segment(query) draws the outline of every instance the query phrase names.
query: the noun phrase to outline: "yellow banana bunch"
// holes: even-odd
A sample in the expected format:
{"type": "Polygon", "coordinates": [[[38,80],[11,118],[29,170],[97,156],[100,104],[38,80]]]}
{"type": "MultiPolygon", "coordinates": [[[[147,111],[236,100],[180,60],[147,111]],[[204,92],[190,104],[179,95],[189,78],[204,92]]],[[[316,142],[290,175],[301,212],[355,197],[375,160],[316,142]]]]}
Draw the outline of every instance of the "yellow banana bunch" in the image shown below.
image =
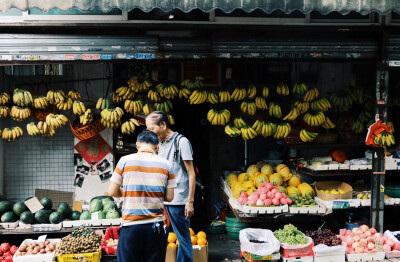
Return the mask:
{"type": "Polygon", "coordinates": [[[240,129],[236,128],[236,127],[229,124],[227,126],[226,124],[224,131],[225,129],[225,133],[231,137],[236,137],[241,135],[241,133],[240,129]]]}
{"type": "Polygon", "coordinates": [[[24,121],[31,116],[31,112],[30,108],[26,107],[27,108],[21,108],[17,106],[13,106],[11,109],[10,114],[11,118],[14,120],[22,122],[24,121]]]}
{"type": "Polygon", "coordinates": [[[276,132],[277,126],[276,128],[276,124],[269,122],[265,122],[267,123],[264,123],[260,134],[264,136],[262,137],[267,137],[272,135],[276,132]]]}
{"type": "Polygon", "coordinates": [[[202,90],[197,89],[193,91],[188,100],[190,104],[200,104],[204,103],[207,99],[207,91],[203,90],[202,90]]]}
{"type": "Polygon", "coordinates": [[[124,100],[129,99],[133,99],[135,95],[135,93],[132,89],[128,87],[122,86],[123,87],[119,87],[115,92],[111,93],[111,98],[114,103],[119,104],[123,102],[124,100]]]}
{"type": "Polygon", "coordinates": [[[18,127],[6,128],[4,129],[1,135],[2,135],[2,139],[8,142],[13,142],[23,135],[23,132],[21,128],[17,126],[18,127]]]}
{"type": "Polygon", "coordinates": [[[172,84],[168,85],[162,84],[158,84],[156,87],[156,89],[160,95],[162,97],[168,99],[172,99],[176,96],[177,96],[179,92],[177,87],[176,86],[172,84]]]}
{"type": "Polygon", "coordinates": [[[313,100],[319,96],[319,92],[317,88],[311,88],[313,89],[309,89],[306,93],[303,99],[305,102],[309,102],[313,100]]]}
{"type": "MultiPolygon", "coordinates": [[[[130,78],[128,82],[127,82],[130,89],[134,92],[141,92],[149,90],[149,89],[152,85],[151,81],[147,80],[142,81],[136,76],[134,76],[130,78]]],[[[132,97],[133,98],[128,98],[130,99],[134,98],[132,97]]]]}
{"type": "Polygon", "coordinates": [[[254,139],[257,135],[257,133],[252,127],[246,126],[240,129],[241,133],[243,139],[246,140],[254,139]]]}
{"type": "Polygon", "coordinates": [[[256,131],[257,134],[261,134],[262,132],[263,126],[264,128],[265,123],[264,121],[256,120],[252,126],[252,129],[256,131]]]}
{"type": "Polygon", "coordinates": [[[235,88],[231,95],[230,96],[231,100],[238,101],[244,100],[246,98],[247,94],[247,92],[245,88],[235,88]]]}
{"type": "Polygon", "coordinates": [[[302,129],[299,134],[300,138],[303,142],[311,142],[315,140],[315,139],[318,135],[318,133],[311,132],[305,129],[302,129]]]}
{"type": "Polygon", "coordinates": [[[17,88],[13,92],[13,103],[21,107],[25,107],[30,105],[33,101],[33,99],[31,93],[28,91],[17,88]]]}
{"type": "Polygon", "coordinates": [[[58,130],[53,127],[48,126],[46,122],[39,121],[37,125],[37,127],[39,130],[42,137],[50,137],[54,135],[57,131],[58,130]]]}
{"type": "Polygon", "coordinates": [[[55,130],[56,130],[65,125],[68,121],[67,117],[61,114],[54,114],[50,113],[50,114],[46,116],[46,122],[47,126],[52,128],[55,130]]]}
{"type": "Polygon", "coordinates": [[[72,99],[73,100],[80,100],[82,97],[80,93],[77,90],[73,89],[75,90],[70,90],[68,93],[68,97],[72,99]]]}
{"type": "Polygon", "coordinates": [[[289,89],[287,85],[285,84],[279,84],[276,89],[276,93],[279,95],[285,96],[289,95],[289,89]]]}
{"type": "Polygon", "coordinates": [[[285,138],[289,135],[291,131],[291,127],[289,123],[285,122],[282,122],[277,125],[276,132],[275,132],[273,137],[276,139],[280,139],[285,138]]]}
{"type": "Polygon", "coordinates": [[[256,97],[255,100],[255,104],[257,109],[264,110],[268,110],[268,106],[266,102],[266,99],[263,97],[256,97]]]}
{"type": "Polygon", "coordinates": [[[136,100],[134,101],[130,100],[126,100],[124,104],[124,108],[126,112],[131,114],[136,115],[143,111],[143,102],[140,100],[136,100]]]}
{"type": "Polygon", "coordinates": [[[294,104],[294,106],[300,110],[300,114],[303,114],[307,112],[309,108],[309,102],[305,102],[297,101],[294,104]]]}
{"type": "Polygon", "coordinates": [[[248,89],[247,90],[247,97],[248,99],[252,99],[255,98],[257,91],[256,86],[254,85],[250,85],[248,89]]]}
{"type": "Polygon", "coordinates": [[[240,108],[243,113],[250,115],[255,115],[257,110],[256,105],[254,102],[250,101],[248,102],[244,101],[243,103],[242,101],[240,108]]]}
{"type": "Polygon", "coordinates": [[[335,107],[338,112],[346,112],[350,110],[354,101],[352,96],[348,93],[342,92],[344,93],[335,93],[330,96],[330,100],[335,107]]]}
{"type": "Polygon", "coordinates": [[[219,99],[218,95],[214,92],[210,91],[212,92],[207,92],[207,97],[206,102],[213,104],[217,104],[219,103],[219,99]]]}
{"type": "Polygon", "coordinates": [[[313,101],[312,101],[310,105],[312,110],[315,111],[328,111],[331,107],[330,101],[325,98],[321,98],[321,99],[313,101]]]}
{"type": "Polygon", "coordinates": [[[293,87],[293,94],[299,94],[301,95],[306,93],[308,89],[306,85],[303,83],[296,83],[293,87]]]}
{"type": "Polygon", "coordinates": [[[316,113],[309,113],[309,112],[304,115],[303,119],[308,125],[313,126],[319,126],[325,123],[326,118],[323,112],[321,111],[320,111],[316,113]]]}
{"type": "Polygon", "coordinates": [[[335,124],[329,119],[330,118],[326,116],[325,119],[325,121],[321,126],[326,129],[330,129],[335,128],[335,124]]]}
{"type": "MultiPolygon", "coordinates": [[[[61,102],[56,105],[59,110],[65,110],[63,111],[70,110],[72,108],[73,104],[73,100],[69,97],[66,101],[62,102],[61,102]]],[[[75,101],[77,101],[76,99],[75,101]]]]}
{"type": "Polygon", "coordinates": [[[111,109],[107,108],[102,110],[100,114],[101,116],[101,122],[105,127],[110,128],[116,128],[120,126],[121,124],[121,119],[124,114],[123,110],[119,107],[114,108],[116,109],[111,109]]]}
{"type": "Polygon", "coordinates": [[[382,147],[386,149],[386,147],[389,147],[395,144],[395,140],[393,134],[385,131],[383,131],[376,136],[375,135],[374,142],[377,146],[382,147]]]}
{"type": "Polygon", "coordinates": [[[47,93],[46,98],[49,103],[55,105],[60,103],[66,101],[68,97],[66,95],[64,92],[65,91],[60,90],[52,91],[54,90],[49,90],[47,93]]]}
{"type": "Polygon", "coordinates": [[[231,96],[229,92],[230,91],[225,90],[224,91],[220,91],[219,93],[219,97],[220,103],[225,103],[231,101],[231,96]]]}
{"type": "Polygon", "coordinates": [[[233,121],[234,126],[238,129],[240,130],[242,128],[246,126],[247,126],[247,124],[240,115],[239,117],[236,117],[233,121]]]}
{"type": "Polygon", "coordinates": [[[164,113],[168,113],[173,109],[173,105],[170,100],[167,100],[167,101],[159,103],[155,103],[154,106],[155,109],[159,111],[166,112],[164,113]]]}
{"type": "Polygon", "coordinates": [[[282,119],[285,120],[295,120],[300,114],[300,110],[298,108],[294,107],[293,107],[289,113],[282,119]]]}
{"type": "Polygon", "coordinates": [[[153,107],[149,104],[145,104],[143,107],[143,111],[146,116],[150,114],[150,113],[154,111],[153,107]]]}
{"type": "Polygon", "coordinates": [[[81,115],[85,113],[86,109],[85,105],[83,104],[84,103],[78,100],[75,100],[73,103],[73,113],[80,116],[81,115]]]}
{"type": "Polygon", "coordinates": [[[190,94],[191,96],[191,91],[189,89],[185,88],[181,88],[179,91],[178,95],[180,99],[184,99],[185,97],[185,99],[189,98],[190,94]]]}
{"type": "Polygon", "coordinates": [[[175,121],[172,115],[168,114],[168,118],[171,125],[175,125],[175,121]]]}
{"type": "Polygon", "coordinates": [[[124,134],[131,134],[135,131],[135,127],[140,125],[139,121],[134,118],[132,118],[122,124],[121,127],[121,132],[124,134]]]}
{"type": "Polygon", "coordinates": [[[102,97],[100,98],[99,98],[96,104],[96,109],[101,110],[108,108],[109,108],[109,101],[106,97],[102,97]]]}
{"type": "Polygon", "coordinates": [[[11,98],[9,94],[7,93],[1,93],[0,96],[0,105],[4,105],[8,103],[9,102],[11,98]]]}
{"type": "Polygon", "coordinates": [[[281,108],[278,104],[279,103],[271,102],[269,105],[269,114],[271,117],[280,118],[282,117],[282,113],[281,108]]]}
{"type": "Polygon", "coordinates": [[[6,118],[9,114],[10,112],[10,108],[6,106],[0,106],[0,118],[6,118]]]}
{"type": "Polygon", "coordinates": [[[185,79],[185,80],[181,82],[181,86],[183,87],[187,87],[189,89],[194,89],[199,88],[204,86],[203,81],[204,81],[204,77],[200,76],[196,76],[194,81],[193,81],[189,79],[185,79]]]}
{"type": "Polygon", "coordinates": [[[262,91],[262,95],[264,98],[268,98],[269,94],[269,88],[265,86],[264,86],[262,91]]]}
{"type": "Polygon", "coordinates": [[[160,102],[161,100],[161,98],[157,91],[150,89],[148,92],[147,96],[151,101],[156,102],[160,102]]]}
{"type": "Polygon", "coordinates": [[[37,136],[41,134],[39,129],[38,128],[35,124],[36,123],[32,122],[28,124],[27,125],[27,129],[28,135],[33,136],[37,136]]]}
{"type": "Polygon", "coordinates": [[[91,109],[87,109],[84,114],[79,117],[80,118],[80,122],[82,125],[86,125],[92,123],[93,121],[93,115],[91,109]]]}
{"type": "Polygon", "coordinates": [[[33,102],[33,107],[37,109],[41,109],[43,110],[47,108],[49,104],[46,97],[44,96],[35,96],[33,102]]]}
{"type": "Polygon", "coordinates": [[[207,120],[213,125],[225,125],[229,122],[231,114],[230,113],[227,109],[219,110],[210,109],[207,115],[207,120]]]}

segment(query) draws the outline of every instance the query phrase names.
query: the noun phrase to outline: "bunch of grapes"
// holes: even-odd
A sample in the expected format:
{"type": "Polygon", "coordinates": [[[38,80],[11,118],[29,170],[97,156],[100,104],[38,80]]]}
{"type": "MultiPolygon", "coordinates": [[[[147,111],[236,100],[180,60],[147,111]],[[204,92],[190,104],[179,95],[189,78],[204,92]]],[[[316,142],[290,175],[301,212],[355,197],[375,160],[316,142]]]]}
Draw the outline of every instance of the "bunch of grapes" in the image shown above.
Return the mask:
{"type": "Polygon", "coordinates": [[[325,229],[327,228],[324,229],[315,231],[306,231],[306,235],[312,238],[315,244],[316,245],[320,244],[324,244],[328,246],[334,246],[341,245],[342,241],[329,229],[325,229]]]}
{"type": "Polygon", "coordinates": [[[274,233],[275,237],[282,243],[286,243],[290,245],[302,245],[307,244],[307,241],[304,234],[300,231],[293,225],[291,224],[286,224],[283,229],[276,230],[274,233]]]}

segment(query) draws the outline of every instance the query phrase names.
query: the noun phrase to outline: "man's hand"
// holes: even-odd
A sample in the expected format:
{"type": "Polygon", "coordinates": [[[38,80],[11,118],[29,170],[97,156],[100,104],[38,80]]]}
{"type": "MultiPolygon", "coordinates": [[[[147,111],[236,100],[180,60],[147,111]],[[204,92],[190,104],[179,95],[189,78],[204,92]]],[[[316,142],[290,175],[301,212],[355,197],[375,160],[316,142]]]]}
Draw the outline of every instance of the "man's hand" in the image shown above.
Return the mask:
{"type": "Polygon", "coordinates": [[[186,219],[187,219],[193,216],[194,212],[194,210],[193,203],[189,202],[187,202],[185,206],[185,215],[186,219]]]}

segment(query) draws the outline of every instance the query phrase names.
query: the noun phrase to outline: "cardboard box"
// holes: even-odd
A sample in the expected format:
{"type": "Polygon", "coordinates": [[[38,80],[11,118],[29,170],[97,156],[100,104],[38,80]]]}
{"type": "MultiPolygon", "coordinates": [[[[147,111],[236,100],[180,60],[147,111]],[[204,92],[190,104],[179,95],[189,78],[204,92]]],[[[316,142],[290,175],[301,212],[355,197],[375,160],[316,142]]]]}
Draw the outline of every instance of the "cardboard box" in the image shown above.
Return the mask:
{"type": "Polygon", "coordinates": [[[167,248],[165,262],[174,262],[176,261],[177,251],[177,246],[171,248],[167,248]]]}
{"type": "Polygon", "coordinates": [[[253,254],[248,252],[240,251],[240,257],[244,258],[246,261],[250,262],[267,261],[279,260],[280,258],[280,253],[278,252],[272,254],[268,256],[261,256],[253,254]]]}
{"type": "Polygon", "coordinates": [[[300,257],[286,258],[282,257],[282,262],[313,262],[314,257],[312,256],[303,256],[305,257],[300,257]]]}
{"type": "Polygon", "coordinates": [[[193,246],[193,262],[208,262],[208,242],[205,247],[199,248],[201,247],[197,245],[193,246]]]}
{"type": "Polygon", "coordinates": [[[353,191],[352,187],[348,184],[343,182],[337,181],[320,181],[322,182],[317,182],[315,188],[316,188],[317,196],[323,200],[328,201],[339,199],[351,199],[352,197],[352,191],[353,191]],[[334,190],[332,189],[340,190],[340,189],[345,191],[347,193],[341,194],[330,194],[320,191],[323,190],[334,190]]]}
{"type": "Polygon", "coordinates": [[[53,203],[53,208],[57,207],[57,205],[61,202],[66,202],[72,209],[74,202],[74,194],[73,192],[59,191],[55,190],[39,189],[35,189],[35,195],[39,200],[43,197],[46,197],[51,199],[53,203]]]}

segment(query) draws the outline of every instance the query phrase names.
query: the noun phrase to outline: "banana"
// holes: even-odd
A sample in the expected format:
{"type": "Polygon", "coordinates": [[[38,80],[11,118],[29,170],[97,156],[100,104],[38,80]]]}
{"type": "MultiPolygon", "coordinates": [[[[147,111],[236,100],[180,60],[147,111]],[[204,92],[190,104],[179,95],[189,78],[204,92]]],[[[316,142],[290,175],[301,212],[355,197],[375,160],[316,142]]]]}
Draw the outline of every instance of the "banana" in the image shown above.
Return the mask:
{"type": "Polygon", "coordinates": [[[289,89],[287,85],[285,84],[279,84],[276,89],[276,93],[279,95],[285,96],[289,95],[289,89]]]}
{"type": "Polygon", "coordinates": [[[248,89],[246,94],[248,99],[252,99],[255,98],[257,91],[256,86],[254,85],[250,85],[248,89]]]}
{"type": "Polygon", "coordinates": [[[154,110],[150,104],[147,104],[143,106],[143,111],[146,116],[150,114],[150,113],[154,111],[154,110]]]}
{"type": "Polygon", "coordinates": [[[104,99],[102,96],[101,98],[99,98],[96,104],[96,109],[100,110],[102,107],[102,106],[104,99]]]}
{"type": "MultiPolygon", "coordinates": [[[[24,107],[28,106],[33,103],[33,99],[32,96],[29,91],[28,91],[18,88],[13,91],[13,103],[17,105],[17,106],[24,107]]],[[[6,99],[8,103],[8,101],[10,99],[6,99]]],[[[5,94],[4,92],[3,95],[5,94]]]]}
{"type": "Polygon", "coordinates": [[[225,103],[231,101],[231,97],[229,91],[223,90],[225,91],[220,91],[219,94],[219,99],[220,103],[225,103]]]}
{"type": "Polygon", "coordinates": [[[13,106],[10,111],[10,115],[13,120],[22,122],[23,121],[24,121],[31,116],[31,112],[30,108],[21,108],[17,106],[13,106]]]}
{"type": "Polygon", "coordinates": [[[262,95],[264,98],[268,98],[269,94],[269,88],[265,86],[264,86],[262,91],[262,95]]]}
{"type": "Polygon", "coordinates": [[[207,97],[206,102],[213,104],[218,104],[219,102],[219,98],[217,94],[213,92],[207,92],[207,97]]]}
{"type": "Polygon", "coordinates": [[[226,125],[224,131],[225,129],[225,133],[231,137],[236,137],[241,135],[241,131],[234,126],[230,125],[226,125]]]}
{"type": "Polygon", "coordinates": [[[264,110],[268,110],[268,106],[266,102],[266,99],[263,97],[256,97],[255,100],[255,104],[257,109],[264,110]]]}
{"type": "Polygon", "coordinates": [[[10,112],[10,108],[5,106],[0,106],[0,118],[4,118],[8,116],[10,112]]]}
{"type": "Polygon", "coordinates": [[[9,102],[11,98],[9,94],[7,93],[1,93],[0,96],[0,105],[5,105],[9,102]]]}
{"type": "Polygon", "coordinates": [[[191,91],[189,89],[185,88],[181,88],[179,91],[178,95],[180,99],[185,99],[189,98],[189,97],[191,93],[191,91]]]}
{"type": "Polygon", "coordinates": [[[321,126],[326,129],[330,129],[335,128],[335,124],[328,118],[330,117],[325,117],[325,121],[321,126]]]}
{"type": "Polygon", "coordinates": [[[72,99],[73,100],[80,100],[82,97],[80,93],[76,90],[75,89],[68,92],[68,97],[72,99]]]}

